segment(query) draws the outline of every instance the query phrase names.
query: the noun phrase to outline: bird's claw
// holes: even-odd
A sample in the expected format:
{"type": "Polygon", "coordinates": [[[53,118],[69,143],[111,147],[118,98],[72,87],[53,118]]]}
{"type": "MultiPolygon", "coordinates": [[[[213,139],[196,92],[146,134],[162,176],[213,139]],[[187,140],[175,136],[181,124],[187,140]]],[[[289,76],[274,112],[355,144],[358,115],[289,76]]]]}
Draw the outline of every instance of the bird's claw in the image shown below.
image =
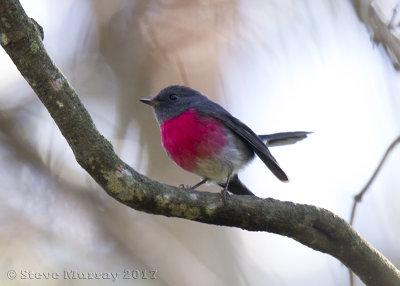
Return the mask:
{"type": "Polygon", "coordinates": [[[179,188],[187,190],[189,190],[193,188],[189,185],[180,184],[179,187],[179,188]]]}

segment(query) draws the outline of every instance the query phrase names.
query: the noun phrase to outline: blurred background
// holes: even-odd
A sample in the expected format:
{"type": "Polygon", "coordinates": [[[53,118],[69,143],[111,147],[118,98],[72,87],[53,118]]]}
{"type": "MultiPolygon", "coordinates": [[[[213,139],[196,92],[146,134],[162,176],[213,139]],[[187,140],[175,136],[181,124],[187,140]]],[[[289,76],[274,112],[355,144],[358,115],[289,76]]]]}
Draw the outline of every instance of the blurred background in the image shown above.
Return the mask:
{"type": "MultiPolygon", "coordinates": [[[[135,169],[156,180],[173,185],[197,183],[199,178],[182,170],[169,160],[161,146],[159,130],[150,108],[137,100],[142,97],[151,97],[168,84],[184,84],[193,87],[219,103],[259,134],[302,130],[315,132],[309,138],[294,145],[270,148],[272,152],[291,179],[291,184],[280,184],[257,157],[239,176],[256,195],[323,207],[348,220],[354,195],[360,191],[373,172],[389,144],[399,135],[400,119],[399,75],[384,47],[374,44],[364,23],[360,22],[351,1],[281,0],[261,1],[205,0],[199,1],[169,0],[63,0],[55,1],[45,0],[21,0],[24,10],[44,28],[44,44],[52,58],[74,87],[100,130],[113,144],[118,154],[135,169]]],[[[0,48],[0,285],[315,285],[349,285],[348,271],[340,262],[330,256],[315,251],[288,238],[268,233],[258,233],[145,214],[131,209],[110,198],[77,164],[69,147],[49,115],[4,51],[0,48]],[[119,272],[117,281],[74,279],[22,279],[21,271],[65,273],[119,272]],[[156,279],[122,279],[125,270],[156,271],[156,279]],[[5,276],[8,270],[17,270],[17,279],[11,280],[5,276]]],[[[400,200],[400,147],[393,152],[357,210],[354,226],[357,231],[396,265],[400,268],[400,210],[397,205],[400,200]]],[[[392,17],[396,1],[374,1],[386,22],[398,23],[397,14],[392,17]]],[[[209,186],[201,190],[219,192],[219,187],[209,186]]]]}

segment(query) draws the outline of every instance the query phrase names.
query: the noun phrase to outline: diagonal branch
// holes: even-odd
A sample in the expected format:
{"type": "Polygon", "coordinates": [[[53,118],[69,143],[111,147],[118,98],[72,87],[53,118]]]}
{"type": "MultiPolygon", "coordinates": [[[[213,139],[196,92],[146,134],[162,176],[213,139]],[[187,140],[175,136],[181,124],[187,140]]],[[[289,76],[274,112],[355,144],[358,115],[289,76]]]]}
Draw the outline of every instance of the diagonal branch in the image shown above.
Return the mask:
{"type": "Polygon", "coordinates": [[[1,44],[49,112],[73,151],[77,161],[109,195],[122,203],[137,210],[153,214],[182,218],[209,224],[237,227],[251,231],[265,231],[288,236],[314,249],[334,256],[351,269],[368,285],[400,285],[400,272],[384,257],[366,241],[356,233],[346,221],[326,210],[313,206],[247,196],[230,196],[225,204],[219,194],[183,190],[156,182],[140,174],[122,161],[114,152],[111,143],[98,132],[91,118],[67,80],[48,55],[43,46],[41,28],[27,16],[17,0],[0,0],[0,40],[1,44]]]}

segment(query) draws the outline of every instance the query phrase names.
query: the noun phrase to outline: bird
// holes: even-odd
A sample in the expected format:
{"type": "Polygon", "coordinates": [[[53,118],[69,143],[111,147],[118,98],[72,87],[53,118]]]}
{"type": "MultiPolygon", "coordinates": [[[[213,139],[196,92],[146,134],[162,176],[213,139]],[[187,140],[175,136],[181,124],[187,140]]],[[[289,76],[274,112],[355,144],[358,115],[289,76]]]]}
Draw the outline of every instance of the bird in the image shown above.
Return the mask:
{"type": "Polygon", "coordinates": [[[221,192],[225,201],[228,192],[238,195],[254,195],[240,180],[237,173],[244,167],[257,155],[277,178],[284,183],[290,180],[269,150],[267,145],[273,146],[294,143],[306,137],[310,132],[299,131],[295,132],[285,132],[258,136],[246,125],[218,104],[212,101],[198,91],[186,86],[178,85],[172,85],[163,89],[153,98],[141,98],[140,101],[152,107],[160,129],[162,145],[170,158],[179,166],[185,170],[198,175],[203,179],[189,189],[195,189],[207,182],[215,183],[223,188],[221,192]]]}

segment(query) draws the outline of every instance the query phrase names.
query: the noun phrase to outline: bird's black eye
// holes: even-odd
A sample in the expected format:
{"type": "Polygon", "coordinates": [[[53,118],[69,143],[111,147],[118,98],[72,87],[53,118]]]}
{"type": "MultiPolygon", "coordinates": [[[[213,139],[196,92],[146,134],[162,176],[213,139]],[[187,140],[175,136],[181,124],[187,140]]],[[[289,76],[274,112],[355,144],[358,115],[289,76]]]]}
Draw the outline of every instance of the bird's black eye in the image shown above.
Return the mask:
{"type": "Polygon", "coordinates": [[[173,101],[177,100],[178,99],[178,95],[174,94],[170,94],[169,97],[170,100],[173,101]]]}

